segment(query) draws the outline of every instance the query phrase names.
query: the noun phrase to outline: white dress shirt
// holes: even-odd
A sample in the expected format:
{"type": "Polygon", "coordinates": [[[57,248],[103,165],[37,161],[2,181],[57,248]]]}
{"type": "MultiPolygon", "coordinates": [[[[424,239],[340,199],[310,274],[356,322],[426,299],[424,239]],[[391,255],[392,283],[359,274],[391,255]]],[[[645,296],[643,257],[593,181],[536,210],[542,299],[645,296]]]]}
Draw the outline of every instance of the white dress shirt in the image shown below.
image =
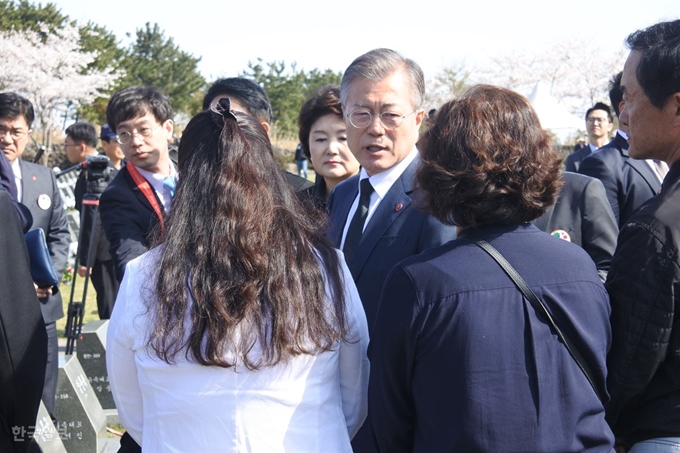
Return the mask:
{"type": "MultiPolygon", "coordinates": [[[[392,186],[401,176],[406,169],[420,153],[415,146],[410,153],[400,162],[392,167],[370,177],[364,168],[361,169],[359,179],[357,183],[358,187],[360,187],[361,180],[368,178],[374,190],[370,198],[369,207],[362,231],[364,231],[375,211],[392,186]]],[[[350,223],[358,207],[360,195],[359,191],[346,218],[341,241],[340,248],[342,251],[350,223]]]]}
{"type": "MultiPolygon", "coordinates": [[[[147,180],[158,196],[159,199],[164,207],[166,214],[170,214],[171,200],[171,195],[168,188],[164,186],[164,179],[168,176],[157,173],[153,173],[141,168],[137,167],[141,175],[147,180]]],[[[177,172],[174,165],[170,163],[170,176],[177,178],[177,172]]]]}
{"type": "Polygon", "coordinates": [[[21,168],[19,164],[19,158],[16,158],[11,164],[12,169],[15,176],[15,182],[17,189],[17,201],[23,204],[23,194],[22,173],[21,168]]]}
{"type": "MultiPolygon", "coordinates": [[[[121,423],[146,453],[167,452],[351,452],[350,440],[362,425],[367,413],[367,395],[369,364],[367,357],[368,331],[364,311],[351,275],[342,258],[339,259],[344,282],[349,342],[340,342],[333,350],[316,355],[300,355],[287,362],[253,371],[239,365],[234,368],[203,366],[179,353],[175,364],[171,365],[157,358],[149,347],[147,338],[154,321],[143,297],[153,289],[151,275],[157,266],[159,249],[155,249],[129,262],[108,327],[107,340],[107,368],[111,388],[121,423]]],[[[256,347],[252,354],[259,354],[256,347]]]]}

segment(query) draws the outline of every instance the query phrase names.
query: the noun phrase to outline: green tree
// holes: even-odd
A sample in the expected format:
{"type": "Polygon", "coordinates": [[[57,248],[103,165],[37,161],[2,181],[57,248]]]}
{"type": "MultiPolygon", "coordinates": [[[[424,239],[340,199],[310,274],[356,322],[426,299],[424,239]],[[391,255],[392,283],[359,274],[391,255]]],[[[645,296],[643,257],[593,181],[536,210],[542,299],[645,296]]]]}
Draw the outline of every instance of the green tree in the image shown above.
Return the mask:
{"type": "Polygon", "coordinates": [[[200,57],[194,57],[190,54],[179,49],[172,38],[166,38],[157,24],[146,23],[144,28],[136,30],[136,41],[132,43],[122,64],[126,74],[119,83],[119,87],[134,85],[147,86],[154,86],[165,92],[170,98],[173,109],[177,112],[191,115],[197,112],[194,100],[196,91],[202,91],[205,87],[205,80],[198,71],[197,67],[200,57]]]}
{"type": "Polygon", "coordinates": [[[259,58],[256,63],[248,62],[248,70],[242,72],[241,76],[251,79],[262,86],[271,101],[274,117],[272,125],[277,135],[285,137],[295,137],[297,133],[297,118],[301,107],[307,97],[316,89],[324,84],[340,83],[342,74],[328,69],[324,71],[314,69],[308,72],[298,70],[295,62],[287,69],[285,62],[279,61],[264,63],[259,58]]]}
{"type": "Polygon", "coordinates": [[[7,0],[0,0],[0,30],[5,31],[13,30],[24,31],[29,30],[43,35],[40,23],[46,24],[51,32],[56,29],[60,29],[68,22],[68,17],[62,14],[60,10],[52,3],[47,3],[44,7],[40,4],[36,5],[24,0],[19,1],[7,0]]]}

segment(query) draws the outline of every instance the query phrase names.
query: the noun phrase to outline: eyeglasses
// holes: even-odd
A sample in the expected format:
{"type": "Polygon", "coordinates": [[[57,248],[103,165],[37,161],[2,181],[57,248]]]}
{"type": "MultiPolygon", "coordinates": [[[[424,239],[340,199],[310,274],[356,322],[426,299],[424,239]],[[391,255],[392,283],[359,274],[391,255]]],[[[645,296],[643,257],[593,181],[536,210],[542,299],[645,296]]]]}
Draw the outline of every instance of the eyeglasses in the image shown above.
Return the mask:
{"type": "MultiPolygon", "coordinates": [[[[351,125],[356,128],[364,128],[370,125],[373,119],[374,115],[368,111],[362,110],[356,110],[346,115],[351,125]]],[[[405,118],[418,111],[418,109],[406,115],[402,115],[392,112],[384,112],[378,115],[381,123],[385,129],[394,129],[400,126],[405,118]]]]}
{"type": "Polygon", "coordinates": [[[139,130],[127,131],[122,131],[117,135],[117,139],[118,143],[125,145],[131,143],[134,135],[138,135],[144,138],[148,138],[161,126],[159,125],[152,127],[143,127],[139,130]]]}
{"type": "Polygon", "coordinates": [[[586,121],[590,124],[593,124],[598,123],[603,124],[609,122],[608,118],[589,117],[586,121]]]}
{"type": "Polygon", "coordinates": [[[12,139],[12,140],[16,141],[20,139],[25,136],[28,132],[28,131],[13,129],[9,129],[5,127],[0,126],[0,137],[5,137],[9,132],[9,134],[12,139]]]}

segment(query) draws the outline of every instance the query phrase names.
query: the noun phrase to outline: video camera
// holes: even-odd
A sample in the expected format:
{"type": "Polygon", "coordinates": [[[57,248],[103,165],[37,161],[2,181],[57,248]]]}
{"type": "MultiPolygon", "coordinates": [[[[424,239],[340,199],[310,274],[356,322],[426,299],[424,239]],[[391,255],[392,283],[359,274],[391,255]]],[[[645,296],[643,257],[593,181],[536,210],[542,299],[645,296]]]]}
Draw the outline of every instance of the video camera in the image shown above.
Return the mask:
{"type": "Polygon", "coordinates": [[[86,172],[87,187],[86,192],[92,194],[102,194],[110,182],[112,172],[112,168],[109,164],[110,161],[108,157],[103,155],[92,155],[87,157],[86,160],[83,164],[83,168],[85,168],[86,172]]]}

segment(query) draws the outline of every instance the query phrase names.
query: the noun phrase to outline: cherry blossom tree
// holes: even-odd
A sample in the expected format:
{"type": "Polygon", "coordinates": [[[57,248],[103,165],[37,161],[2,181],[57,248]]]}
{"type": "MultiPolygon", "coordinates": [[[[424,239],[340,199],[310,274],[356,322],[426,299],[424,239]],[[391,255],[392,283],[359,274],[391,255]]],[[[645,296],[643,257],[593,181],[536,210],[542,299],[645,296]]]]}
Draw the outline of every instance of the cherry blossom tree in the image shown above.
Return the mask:
{"type": "Polygon", "coordinates": [[[14,91],[28,98],[33,104],[37,116],[33,126],[34,134],[50,153],[53,134],[59,131],[66,111],[91,102],[114,84],[121,74],[111,68],[97,69],[90,64],[97,58],[97,51],[83,51],[79,43],[80,37],[78,26],[67,23],[62,28],[51,30],[44,24],[41,33],[31,30],[13,30],[0,32],[0,46],[3,50],[3,63],[0,67],[0,90],[5,91],[14,91]]]}

